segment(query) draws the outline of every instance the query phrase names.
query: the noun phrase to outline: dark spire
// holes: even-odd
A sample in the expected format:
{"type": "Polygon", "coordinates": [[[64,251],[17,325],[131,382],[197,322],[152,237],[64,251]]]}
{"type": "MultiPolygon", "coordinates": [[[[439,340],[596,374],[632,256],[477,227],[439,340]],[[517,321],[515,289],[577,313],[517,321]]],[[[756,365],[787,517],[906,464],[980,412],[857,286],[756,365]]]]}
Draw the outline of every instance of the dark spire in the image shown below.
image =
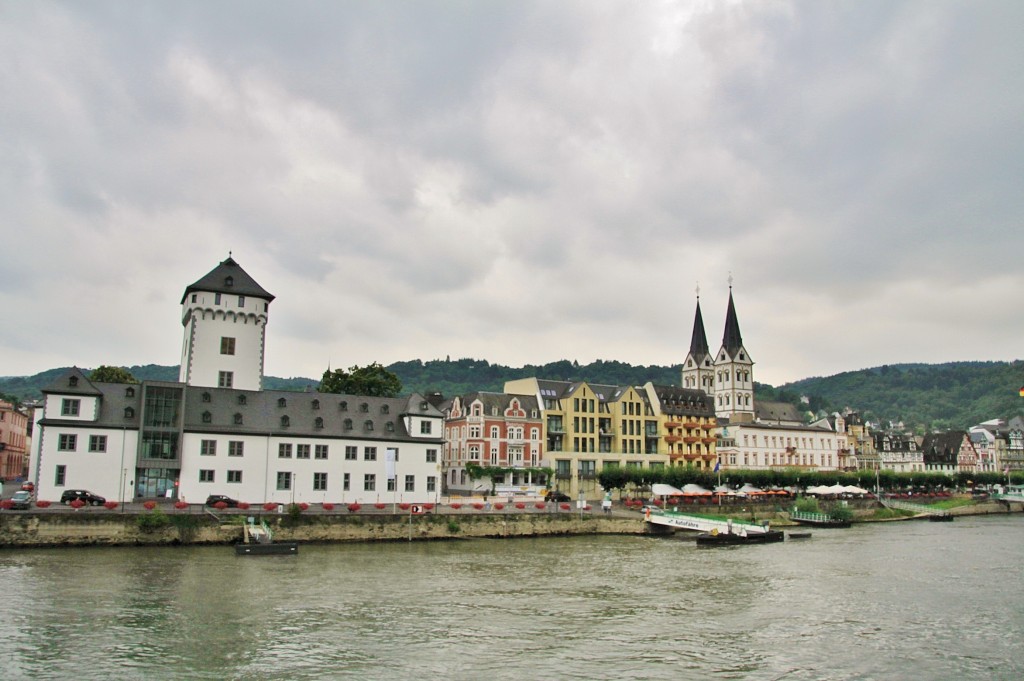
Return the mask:
{"type": "Polygon", "coordinates": [[[698,364],[706,357],[710,354],[707,341],[704,323],[702,317],[698,294],[696,309],[691,341],[690,354],[698,364]]]}
{"type": "Polygon", "coordinates": [[[731,282],[730,283],[730,289],[726,321],[723,339],[723,345],[730,356],[735,356],[736,352],[742,345],[742,339],[737,317],[733,300],[731,282]]]}

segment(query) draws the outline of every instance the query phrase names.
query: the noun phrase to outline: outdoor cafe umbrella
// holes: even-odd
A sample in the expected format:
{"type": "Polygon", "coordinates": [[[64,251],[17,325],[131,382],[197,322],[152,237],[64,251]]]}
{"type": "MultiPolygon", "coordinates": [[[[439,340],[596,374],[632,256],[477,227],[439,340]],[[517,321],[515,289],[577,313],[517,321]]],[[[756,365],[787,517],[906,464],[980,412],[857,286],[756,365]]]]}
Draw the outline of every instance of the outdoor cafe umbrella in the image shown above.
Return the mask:
{"type": "Polygon", "coordinates": [[[683,496],[708,496],[712,495],[712,492],[696,484],[685,484],[682,491],[683,496]]]}

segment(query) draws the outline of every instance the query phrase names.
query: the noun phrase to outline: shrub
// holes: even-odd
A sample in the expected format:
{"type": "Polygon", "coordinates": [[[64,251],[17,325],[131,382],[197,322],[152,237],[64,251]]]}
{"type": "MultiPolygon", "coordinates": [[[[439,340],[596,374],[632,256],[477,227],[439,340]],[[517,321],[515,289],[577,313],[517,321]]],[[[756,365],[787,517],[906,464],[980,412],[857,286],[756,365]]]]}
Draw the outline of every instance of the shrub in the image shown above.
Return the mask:
{"type": "Polygon", "coordinates": [[[456,509],[457,510],[461,508],[463,504],[455,502],[457,503],[451,503],[450,506],[452,509],[456,509]]]}
{"type": "Polygon", "coordinates": [[[137,525],[142,532],[153,532],[159,529],[166,527],[170,522],[167,516],[158,508],[147,513],[141,514],[136,518],[137,525]]]}
{"type": "Polygon", "coordinates": [[[460,532],[460,525],[454,520],[449,520],[447,524],[447,529],[448,533],[452,534],[456,534],[460,532]]]}
{"type": "Polygon", "coordinates": [[[336,506],[332,503],[328,502],[324,502],[321,507],[326,511],[333,511],[335,507],[336,506]]]}
{"type": "Polygon", "coordinates": [[[832,520],[847,521],[852,520],[854,514],[850,507],[842,505],[838,505],[830,510],[829,515],[832,520]]]}
{"type": "Polygon", "coordinates": [[[263,510],[270,512],[277,510],[278,504],[273,502],[267,502],[263,504],[263,510]]]}
{"type": "Polygon", "coordinates": [[[493,507],[497,510],[502,510],[506,507],[504,503],[495,503],[493,507]]]}
{"type": "Polygon", "coordinates": [[[516,502],[515,504],[515,508],[520,509],[520,510],[525,509],[526,505],[522,502],[516,502]]]}
{"type": "Polygon", "coordinates": [[[237,507],[241,510],[249,510],[250,508],[250,504],[246,502],[239,502],[237,507]]]}
{"type": "Polygon", "coordinates": [[[190,506],[187,502],[178,500],[174,505],[175,508],[179,510],[187,509],[190,506]]]}
{"type": "Polygon", "coordinates": [[[112,510],[118,507],[118,502],[114,501],[106,501],[103,506],[109,510],[112,510]]]}
{"type": "Polygon", "coordinates": [[[143,503],[144,508],[151,511],[155,509],[157,505],[158,504],[154,501],[150,500],[143,503]]]}
{"type": "Polygon", "coordinates": [[[361,505],[357,503],[352,503],[347,506],[347,510],[352,513],[356,513],[357,512],[361,509],[361,505]]]}
{"type": "Polygon", "coordinates": [[[817,499],[813,497],[803,497],[796,501],[796,511],[804,513],[820,513],[821,511],[819,503],[817,499]]]}
{"type": "Polygon", "coordinates": [[[53,502],[46,500],[40,500],[36,502],[36,506],[40,508],[48,508],[51,504],[53,502]]]}

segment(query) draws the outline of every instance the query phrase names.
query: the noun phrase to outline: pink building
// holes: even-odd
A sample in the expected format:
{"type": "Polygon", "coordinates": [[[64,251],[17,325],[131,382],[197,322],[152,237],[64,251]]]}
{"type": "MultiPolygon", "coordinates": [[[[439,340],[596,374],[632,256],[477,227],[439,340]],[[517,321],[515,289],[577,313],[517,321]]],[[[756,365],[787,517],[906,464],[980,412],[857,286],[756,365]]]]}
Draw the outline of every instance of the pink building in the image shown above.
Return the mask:
{"type": "Polygon", "coordinates": [[[28,419],[27,415],[8,402],[0,401],[0,476],[6,480],[20,476],[25,475],[28,461],[27,456],[28,419]]]}

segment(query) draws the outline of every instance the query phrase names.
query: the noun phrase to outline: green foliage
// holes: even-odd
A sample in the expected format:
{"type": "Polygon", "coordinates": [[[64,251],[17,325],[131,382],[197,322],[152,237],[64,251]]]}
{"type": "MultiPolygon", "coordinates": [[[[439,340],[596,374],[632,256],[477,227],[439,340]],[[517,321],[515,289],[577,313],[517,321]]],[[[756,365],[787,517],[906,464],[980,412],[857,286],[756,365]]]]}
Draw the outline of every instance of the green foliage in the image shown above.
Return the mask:
{"type": "Polygon", "coordinates": [[[828,515],[832,520],[843,521],[849,521],[853,519],[853,511],[848,505],[837,504],[828,511],[828,515]]]}
{"type": "Polygon", "coordinates": [[[448,521],[447,526],[447,530],[449,534],[458,534],[461,530],[459,523],[453,519],[448,521]]]}
{"type": "Polygon", "coordinates": [[[347,371],[341,369],[329,370],[324,372],[318,391],[322,393],[333,393],[382,397],[394,397],[400,394],[402,390],[402,384],[399,377],[378,363],[373,363],[364,367],[353,366],[347,371]]]}
{"type": "Polygon", "coordinates": [[[132,384],[140,383],[130,371],[122,367],[102,365],[92,371],[89,375],[89,380],[94,382],[105,383],[132,384]]]}
{"type": "Polygon", "coordinates": [[[821,513],[821,509],[818,500],[812,497],[802,497],[797,500],[795,506],[797,511],[803,513],[821,513]]]}
{"type": "Polygon", "coordinates": [[[136,521],[138,528],[143,532],[150,533],[167,527],[171,522],[167,515],[159,509],[153,509],[153,510],[137,516],[136,521]]]}

